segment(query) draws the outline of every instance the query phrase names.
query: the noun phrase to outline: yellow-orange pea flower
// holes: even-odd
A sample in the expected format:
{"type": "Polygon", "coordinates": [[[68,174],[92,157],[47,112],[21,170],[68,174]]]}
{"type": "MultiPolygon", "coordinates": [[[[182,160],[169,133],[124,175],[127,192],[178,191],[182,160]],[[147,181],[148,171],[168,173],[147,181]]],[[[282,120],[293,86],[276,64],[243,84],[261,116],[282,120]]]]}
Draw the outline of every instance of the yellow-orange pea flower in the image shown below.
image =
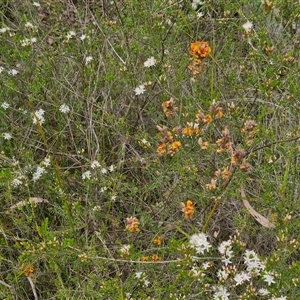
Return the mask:
{"type": "Polygon", "coordinates": [[[193,203],[191,200],[187,200],[186,204],[182,203],[181,202],[182,210],[183,214],[184,212],[184,217],[188,219],[189,218],[193,215],[195,211],[193,203]]]}
{"type": "Polygon", "coordinates": [[[156,239],[154,239],[153,243],[156,245],[161,245],[162,241],[162,237],[161,236],[157,237],[156,239]]]}
{"type": "Polygon", "coordinates": [[[151,260],[154,261],[160,261],[161,260],[161,256],[160,258],[157,254],[153,254],[152,256],[151,254],[151,260]]]}
{"type": "Polygon", "coordinates": [[[190,126],[182,129],[182,134],[186,136],[192,136],[193,134],[193,127],[190,126]]]}
{"type": "Polygon", "coordinates": [[[181,142],[180,141],[176,141],[172,143],[172,147],[173,149],[177,149],[181,146],[181,142]]]}
{"type": "Polygon", "coordinates": [[[34,271],[34,267],[30,265],[30,266],[27,267],[24,272],[24,275],[27,277],[31,276],[31,275],[34,271]]]}
{"type": "Polygon", "coordinates": [[[219,106],[216,110],[216,118],[218,119],[223,117],[223,109],[220,107],[219,106]]]}
{"type": "Polygon", "coordinates": [[[157,150],[156,150],[159,155],[164,155],[166,153],[167,147],[166,143],[164,143],[160,144],[157,148],[157,150]]]}
{"type": "Polygon", "coordinates": [[[142,256],[140,259],[140,261],[149,261],[149,256],[142,256]]]}
{"type": "Polygon", "coordinates": [[[211,52],[211,48],[209,46],[207,42],[201,41],[197,41],[192,43],[191,44],[190,49],[190,53],[194,56],[196,56],[204,58],[208,56],[211,52]]]}
{"type": "Polygon", "coordinates": [[[128,231],[133,232],[138,232],[140,231],[139,226],[139,222],[137,218],[135,217],[128,217],[130,218],[126,218],[126,224],[127,222],[126,228],[128,231]]]}
{"type": "Polygon", "coordinates": [[[198,135],[200,131],[201,130],[197,127],[189,126],[182,129],[182,134],[186,136],[198,135]]]}
{"type": "Polygon", "coordinates": [[[210,115],[212,114],[208,114],[208,115],[204,117],[203,122],[206,123],[211,123],[213,120],[212,116],[210,115]]]}

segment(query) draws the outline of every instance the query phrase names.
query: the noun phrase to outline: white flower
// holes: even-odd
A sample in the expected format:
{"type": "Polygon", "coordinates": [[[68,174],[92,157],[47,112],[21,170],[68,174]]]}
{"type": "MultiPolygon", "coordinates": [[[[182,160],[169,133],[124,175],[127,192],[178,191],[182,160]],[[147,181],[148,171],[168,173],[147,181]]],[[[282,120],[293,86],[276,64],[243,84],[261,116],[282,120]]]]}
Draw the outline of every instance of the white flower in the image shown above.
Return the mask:
{"type": "Polygon", "coordinates": [[[193,277],[197,277],[201,276],[202,273],[200,268],[195,266],[193,266],[189,273],[191,273],[189,274],[193,277]]]}
{"type": "Polygon", "coordinates": [[[0,67],[0,74],[5,70],[1,65],[0,67]]]}
{"type": "Polygon", "coordinates": [[[149,67],[147,68],[154,66],[155,66],[156,62],[156,60],[153,56],[149,58],[144,62],[144,67],[149,67]]]}
{"type": "Polygon", "coordinates": [[[102,174],[107,174],[108,172],[109,171],[105,168],[102,168],[101,171],[102,174]]]}
{"type": "Polygon", "coordinates": [[[97,205],[93,207],[93,211],[101,211],[101,207],[98,205],[97,205]]]}
{"type": "Polygon", "coordinates": [[[18,74],[20,72],[14,69],[12,69],[8,71],[8,74],[14,76],[18,74]]]}
{"type": "Polygon", "coordinates": [[[198,14],[197,12],[197,17],[200,18],[201,18],[205,15],[204,14],[203,12],[199,12],[198,14]]]}
{"type": "Polygon", "coordinates": [[[204,262],[206,263],[203,263],[202,267],[205,271],[206,270],[210,267],[211,264],[209,262],[204,262]]]}
{"type": "Polygon", "coordinates": [[[94,160],[91,164],[91,168],[93,169],[100,168],[101,167],[100,163],[96,160],[94,160]]]}
{"type": "Polygon", "coordinates": [[[231,240],[226,240],[228,241],[224,241],[219,245],[218,250],[221,254],[226,255],[228,251],[232,248],[232,244],[231,240]]]}
{"type": "Polygon", "coordinates": [[[219,281],[225,281],[228,277],[229,276],[228,272],[227,272],[224,270],[219,269],[217,273],[217,278],[218,276],[219,281]]]}
{"type": "Polygon", "coordinates": [[[278,298],[276,297],[277,298],[273,297],[269,300],[285,300],[288,298],[285,296],[283,296],[278,298]]]}
{"type": "Polygon", "coordinates": [[[263,288],[261,288],[258,290],[258,294],[262,295],[263,296],[268,295],[270,293],[267,289],[263,288]]]}
{"type": "Polygon", "coordinates": [[[33,2],[33,5],[37,7],[40,7],[40,4],[37,2],[33,2]]]}
{"type": "MultiPolygon", "coordinates": [[[[165,23],[170,26],[174,23],[170,20],[172,19],[167,18],[169,19],[166,19],[165,23]]],[[[176,25],[176,23],[173,24],[176,25]]]]}
{"type": "Polygon", "coordinates": [[[148,287],[150,283],[150,281],[146,279],[144,279],[144,286],[148,287]]]}
{"type": "Polygon", "coordinates": [[[46,167],[48,167],[49,166],[51,161],[49,156],[45,157],[43,161],[40,163],[46,167]]]}
{"type": "Polygon", "coordinates": [[[247,33],[249,33],[251,30],[253,26],[253,23],[252,23],[248,21],[246,23],[242,25],[242,26],[247,33]]]}
{"type": "Polygon", "coordinates": [[[91,171],[87,171],[82,174],[82,179],[85,180],[86,179],[90,179],[91,177],[91,171]]]}
{"type": "Polygon", "coordinates": [[[36,110],[34,114],[32,115],[33,119],[33,124],[37,124],[39,121],[39,124],[43,124],[45,120],[44,116],[43,116],[45,112],[43,109],[38,109],[40,110],[36,110]]]}
{"type": "Polygon", "coordinates": [[[59,109],[59,111],[65,114],[69,113],[70,111],[70,107],[68,105],[64,104],[62,104],[59,109]]]}
{"type": "Polygon", "coordinates": [[[224,266],[229,266],[227,265],[232,263],[232,261],[230,260],[232,256],[223,256],[222,258],[222,262],[226,265],[224,266]]]}
{"type": "Polygon", "coordinates": [[[191,5],[194,10],[196,10],[198,7],[199,6],[203,5],[205,3],[203,1],[199,0],[193,0],[192,4],[191,5]]]}
{"type": "Polygon", "coordinates": [[[88,36],[84,34],[82,35],[78,38],[82,41],[84,41],[87,37],[88,36]]]}
{"type": "Polygon", "coordinates": [[[10,29],[7,27],[2,27],[4,28],[0,28],[0,33],[4,33],[10,29]]]}
{"type": "Polygon", "coordinates": [[[13,179],[11,184],[12,184],[13,187],[17,187],[22,184],[22,181],[18,178],[14,178],[16,179],[13,179]]]}
{"type": "Polygon", "coordinates": [[[29,39],[27,38],[23,38],[25,39],[21,40],[21,46],[24,47],[32,44],[36,42],[38,40],[34,37],[29,39]]]}
{"type": "Polygon", "coordinates": [[[34,29],[34,25],[30,22],[26,22],[25,25],[26,28],[34,29]]]}
{"type": "Polygon", "coordinates": [[[115,168],[115,167],[116,166],[112,165],[108,167],[108,170],[111,172],[113,172],[115,168]]]}
{"type": "Polygon", "coordinates": [[[256,253],[252,250],[246,250],[244,254],[244,262],[247,266],[247,271],[250,272],[254,272],[255,274],[259,274],[262,269],[263,271],[265,267],[261,262],[259,258],[256,253]]]}
{"type": "Polygon", "coordinates": [[[259,260],[259,259],[256,253],[252,250],[250,250],[246,249],[244,255],[244,259],[246,264],[247,263],[253,260],[259,260]]]}
{"type": "Polygon", "coordinates": [[[204,252],[210,250],[208,249],[212,247],[210,244],[207,240],[208,236],[207,235],[203,233],[198,233],[200,234],[194,234],[190,237],[190,241],[189,242],[192,248],[194,248],[198,254],[204,254],[204,252]]]}
{"type": "Polygon", "coordinates": [[[125,255],[129,255],[130,249],[130,245],[124,245],[120,248],[120,252],[125,255]]]}
{"type": "Polygon", "coordinates": [[[135,275],[136,280],[137,279],[141,279],[141,278],[144,273],[142,272],[136,272],[135,275]]]}
{"type": "Polygon", "coordinates": [[[25,38],[21,40],[21,46],[24,47],[29,45],[30,43],[29,39],[25,38]]]}
{"type": "Polygon", "coordinates": [[[111,200],[114,201],[118,198],[117,197],[116,195],[112,195],[111,200]]]}
{"type": "Polygon", "coordinates": [[[245,272],[243,271],[235,275],[234,279],[236,283],[236,287],[238,285],[241,285],[244,281],[248,281],[252,278],[245,272]]]}
{"type": "Polygon", "coordinates": [[[3,133],[3,138],[6,140],[11,140],[12,139],[12,135],[9,133],[3,133]]]}
{"type": "Polygon", "coordinates": [[[76,36],[76,32],[74,31],[69,31],[66,35],[66,37],[68,40],[75,36],[76,36]]]}
{"type": "Polygon", "coordinates": [[[1,105],[1,107],[5,110],[7,110],[9,107],[11,105],[6,102],[3,102],[1,105]]]}
{"type": "Polygon", "coordinates": [[[226,287],[222,286],[218,286],[214,287],[215,292],[213,298],[215,300],[228,300],[230,295],[227,291],[226,287]]]}
{"type": "Polygon", "coordinates": [[[38,180],[41,176],[42,174],[46,172],[45,168],[43,167],[37,166],[37,168],[34,174],[33,175],[33,180],[34,182],[38,180]]]}
{"type": "Polygon", "coordinates": [[[273,277],[270,273],[267,273],[263,275],[264,280],[269,286],[273,283],[275,283],[274,279],[274,275],[273,277]]]}
{"type": "Polygon", "coordinates": [[[107,189],[107,187],[101,187],[100,192],[100,193],[104,193],[107,189]]]}
{"type": "Polygon", "coordinates": [[[85,65],[89,64],[93,59],[93,57],[92,56],[88,56],[86,57],[85,58],[85,65]]]}
{"type": "Polygon", "coordinates": [[[134,90],[136,95],[139,95],[144,94],[145,90],[145,86],[143,85],[141,85],[137,87],[136,86],[135,90],[134,90]]]}

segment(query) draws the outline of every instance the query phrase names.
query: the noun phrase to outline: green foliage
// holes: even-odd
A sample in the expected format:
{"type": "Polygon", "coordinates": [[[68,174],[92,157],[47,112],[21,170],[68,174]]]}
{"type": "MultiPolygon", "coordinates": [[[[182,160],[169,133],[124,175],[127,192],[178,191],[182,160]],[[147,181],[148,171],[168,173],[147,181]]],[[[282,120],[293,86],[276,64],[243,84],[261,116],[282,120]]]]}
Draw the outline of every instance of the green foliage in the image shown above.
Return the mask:
{"type": "Polygon", "coordinates": [[[298,299],[300,271],[299,258],[299,116],[299,5],[292,1],[158,1],[14,1],[0,2],[0,43],[1,51],[0,74],[0,203],[2,208],[0,220],[0,293],[1,299],[217,299],[298,299]],[[266,216],[272,226],[262,226],[261,216],[266,216]],[[248,200],[253,210],[245,207],[242,200],[248,200]]]}

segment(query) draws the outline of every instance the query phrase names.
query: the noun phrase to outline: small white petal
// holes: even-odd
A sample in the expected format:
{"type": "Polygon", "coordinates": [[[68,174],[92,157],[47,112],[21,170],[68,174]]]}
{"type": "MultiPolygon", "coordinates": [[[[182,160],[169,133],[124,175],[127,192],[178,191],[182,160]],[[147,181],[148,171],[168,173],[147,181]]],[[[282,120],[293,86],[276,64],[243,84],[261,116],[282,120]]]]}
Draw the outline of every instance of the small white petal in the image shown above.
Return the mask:
{"type": "Polygon", "coordinates": [[[150,67],[155,66],[156,62],[156,60],[153,56],[149,58],[144,62],[144,67],[150,67]]]}
{"type": "Polygon", "coordinates": [[[144,94],[145,90],[145,86],[143,85],[141,85],[137,87],[136,86],[135,90],[134,90],[136,95],[139,95],[144,94]]]}

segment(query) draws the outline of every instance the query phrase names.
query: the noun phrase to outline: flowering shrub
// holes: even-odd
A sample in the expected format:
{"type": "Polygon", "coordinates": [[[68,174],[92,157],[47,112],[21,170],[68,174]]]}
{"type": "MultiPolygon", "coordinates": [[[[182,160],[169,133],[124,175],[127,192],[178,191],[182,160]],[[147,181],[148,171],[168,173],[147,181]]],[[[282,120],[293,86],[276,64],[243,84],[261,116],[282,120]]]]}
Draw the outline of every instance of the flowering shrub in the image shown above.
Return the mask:
{"type": "Polygon", "coordinates": [[[299,6],[297,1],[199,1],[127,1],[125,6],[122,1],[41,1],[6,1],[1,6],[0,42],[1,48],[0,75],[0,172],[1,234],[0,299],[233,299],[298,299],[300,282],[299,245],[299,120],[299,6]]]}

